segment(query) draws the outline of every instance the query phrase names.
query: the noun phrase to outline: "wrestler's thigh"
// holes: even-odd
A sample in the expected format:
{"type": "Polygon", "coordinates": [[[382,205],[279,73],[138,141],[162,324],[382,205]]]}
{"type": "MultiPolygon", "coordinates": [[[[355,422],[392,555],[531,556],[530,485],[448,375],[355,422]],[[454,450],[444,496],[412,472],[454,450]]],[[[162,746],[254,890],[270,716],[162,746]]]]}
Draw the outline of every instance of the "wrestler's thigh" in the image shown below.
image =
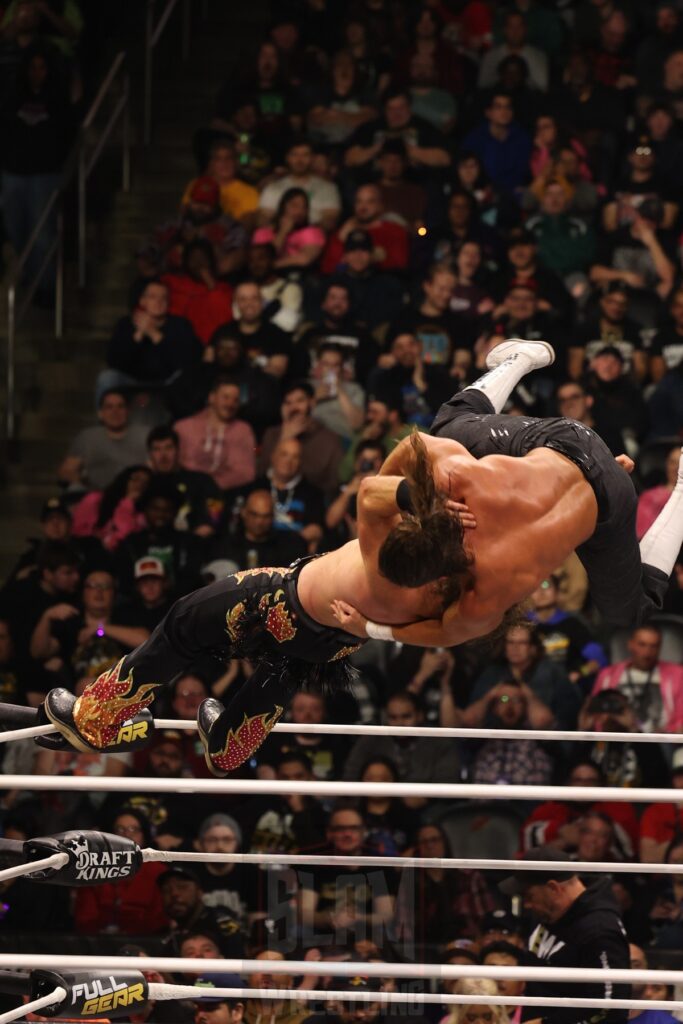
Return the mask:
{"type": "Polygon", "coordinates": [[[239,583],[234,576],[228,576],[191,593],[174,604],[165,622],[165,633],[174,637],[186,647],[192,647],[199,650],[226,645],[230,640],[228,626],[236,621],[245,610],[245,603],[247,592],[243,583],[239,583]]]}
{"type": "Polygon", "coordinates": [[[494,415],[494,410],[487,396],[477,389],[468,388],[457,393],[440,407],[430,428],[430,433],[436,436],[448,437],[466,443],[462,440],[461,431],[467,431],[467,423],[477,423],[482,415],[494,415]]]}
{"type": "Polygon", "coordinates": [[[576,551],[588,574],[590,596],[594,605],[607,622],[617,625],[630,625],[640,619],[644,597],[641,558],[635,529],[637,502],[635,490],[627,473],[612,459],[601,467],[604,474],[603,484],[609,499],[609,514],[599,522],[593,536],[576,551]]]}

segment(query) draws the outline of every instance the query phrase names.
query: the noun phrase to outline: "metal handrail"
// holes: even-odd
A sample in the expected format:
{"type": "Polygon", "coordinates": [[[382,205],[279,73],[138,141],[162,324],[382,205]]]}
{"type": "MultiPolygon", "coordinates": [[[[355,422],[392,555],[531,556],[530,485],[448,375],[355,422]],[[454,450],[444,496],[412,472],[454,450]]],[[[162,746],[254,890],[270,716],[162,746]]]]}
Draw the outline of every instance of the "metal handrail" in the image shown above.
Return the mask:
{"type": "Polygon", "coordinates": [[[122,187],[124,192],[128,192],[130,187],[130,136],[129,103],[130,90],[128,73],[125,71],[126,53],[122,51],[118,54],[93,101],[81,127],[81,139],[78,154],[78,283],[81,288],[86,282],[87,181],[119,119],[122,118],[122,187]],[[87,133],[122,69],[124,69],[121,95],[102,132],[93,152],[88,156],[86,152],[87,133]]]}
{"type": "Polygon", "coordinates": [[[16,332],[51,261],[56,257],[55,298],[55,337],[59,340],[63,335],[64,319],[64,227],[63,206],[65,193],[78,167],[78,248],[79,284],[85,284],[86,202],[86,187],[88,178],[118,120],[122,117],[122,182],[124,191],[128,191],[130,184],[129,80],[125,67],[126,54],[122,51],[115,58],[79,129],[77,138],[65,164],[60,181],[48,200],[27,242],[18,257],[7,290],[6,429],[7,442],[15,441],[16,418],[16,332]],[[23,268],[49,218],[57,207],[57,229],[56,236],[33,280],[17,306],[17,291],[23,268]],[[124,70],[121,96],[91,155],[86,156],[87,135],[102,104],[123,68],[124,70]]]}
{"type": "MultiPolygon", "coordinates": [[[[154,23],[154,10],[155,0],[147,0],[145,42],[144,96],[143,138],[145,146],[149,146],[151,141],[153,53],[174,10],[178,4],[178,0],[168,0],[155,26],[154,23]]],[[[189,54],[189,50],[191,30],[191,15],[190,0],[182,0],[183,8],[181,39],[181,55],[183,62],[187,61],[189,54]]]]}

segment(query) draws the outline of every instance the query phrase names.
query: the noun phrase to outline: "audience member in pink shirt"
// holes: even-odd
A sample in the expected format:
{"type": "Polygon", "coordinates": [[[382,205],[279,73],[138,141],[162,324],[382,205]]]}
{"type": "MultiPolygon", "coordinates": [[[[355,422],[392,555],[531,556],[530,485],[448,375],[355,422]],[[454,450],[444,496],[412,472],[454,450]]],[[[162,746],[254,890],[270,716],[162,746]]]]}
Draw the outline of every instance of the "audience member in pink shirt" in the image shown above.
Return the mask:
{"type": "Polygon", "coordinates": [[[675,447],[668,453],[665,466],[666,470],[666,483],[646,490],[640,495],[637,508],[636,531],[638,539],[642,538],[656,519],[671,495],[676,483],[681,448],[675,447]]]}
{"type": "Polygon", "coordinates": [[[206,410],[179,421],[174,425],[180,441],[179,461],[183,468],[206,473],[211,476],[219,488],[226,490],[250,483],[255,477],[255,456],[256,440],[250,424],[237,418],[240,401],[239,387],[227,378],[218,377],[209,393],[206,410]]]}
{"type": "Polygon", "coordinates": [[[149,467],[138,465],[134,465],[121,471],[104,491],[93,491],[84,496],[72,509],[72,532],[74,537],[91,536],[98,537],[106,550],[113,551],[128,534],[144,528],[146,524],[144,517],[136,506],[137,501],[147,488],[151,474],[149,467]]]}
{"type": "Polygon", "coordinates": [[[272,244],[276,252],[274,266],[279,268],[298,267],[309,267],[317,261],[324,248],[326,237],[321,228],[309,224],[309,202],[305,190],[298,188],[290,188],[281,196],[273,226],[262,227],[256,230],[252,239],[252,245],[272,244]]]}

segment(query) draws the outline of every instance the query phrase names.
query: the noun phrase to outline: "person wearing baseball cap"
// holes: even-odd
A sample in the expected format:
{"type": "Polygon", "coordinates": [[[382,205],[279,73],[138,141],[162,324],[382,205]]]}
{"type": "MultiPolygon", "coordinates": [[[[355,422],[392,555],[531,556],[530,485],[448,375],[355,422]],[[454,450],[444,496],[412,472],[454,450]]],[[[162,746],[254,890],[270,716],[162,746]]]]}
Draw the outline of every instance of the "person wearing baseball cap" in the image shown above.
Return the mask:
{"type": "MultiPolygon", "coordinates": [[[[630,965],[628,942],[615,900],[607,883],[602,881],[586,886],[574,869],[562,867],[568,855],[552,847],[544,846],[526,852],[521,859],[525,862],[555,862],[558,866],[549,865],[538,870],[514,869],[498,883],[503,895],[520,898],[525,911],[538,922],[528,940],[528,951],[535,956],[536,965],[555,968],[571,967],[628,969],[630,965]]],[[[522,1015],[525,1020],[543,1020],[545,1024],[581,1024],[589,1017],[596,1024],[601,1021],[617,1024],[627,1021],[627,1011],[619,1010],[585,1012],[583,1007],[531,1007],[522,1015]]],[[[629,986],[606,981],[571,986],[572,995],[579,999],[606,998],[628,998],[629,986]]],[[[528,982],[526,995],[550,998],[567,994],[566,983],[550,980],[528,982]]]]}
{"type": "MultiPolygon", "coordinates": [[[[198,212],[197,207],[207,207],[209,211],[213,212],[219,204],[220,200],[220,190],[217,182],[211,176],[203,176],[195,180],[190,191],[188,206],[196,218],[198,212]]],[[[205,212],[201,209],[200,213],[205,212]]]]}
{"type": "Polygon", "coordinates": [[[210,996],[211,989],[239,989],[245,987],[243,979],[239,975],[231,973],[204,974],[195,980],[194,987],[198,989],[197,999],[193,1000],[195,1024],[240,1024],[243,1018],[244,1004],[240,997],[234,996],[210,996]]]}
{"type": "Polygon", "coordinates": [[[361,250],[372,252],[374,248],[373,242],[369,233],[361,228],[358,228],[353,230],[348,234],[344,243],[343,250],[345,254],[352,251],[361,250]]]}
{"type": "Polygon", "coordinates": [[[130,599],[121,605],[122,621],[129,621],[141,626],[152,632],[170,608],[170,580],[164,564],[157,556],[144,555],[136,560],[133,567],[134,592],[130,599]]]}
{"type": "Polygon", "coordinates": [[[531,280],[535,282],[538,296],[543,305],[543,310],[554,318],[562,317],[571,313],[571,298],[561,278],[553,271],[541,265],[538,259],[538,248],[535,236],[523,227],[515,227],[508,233],[505,244],[507,260],[494,279],[492,286],[493,296],[497,304],[502,303],[513,281],[519,282],[531,280]]]}
{"type": "Polygon", "coordinates": [[[162,941],[166,955],[178,955],[183,936],[189,931],[200,931],[217,936],[222,956],[230,958],[241,958],[244,954],[243,936],[236,916],[227,907],[208,907],[203,902],[204,891],[198,873],[189,866],[174,863],[168,870],[157,877],[156,884],[160,890],[165,913],[174,924],[162,941]]]}

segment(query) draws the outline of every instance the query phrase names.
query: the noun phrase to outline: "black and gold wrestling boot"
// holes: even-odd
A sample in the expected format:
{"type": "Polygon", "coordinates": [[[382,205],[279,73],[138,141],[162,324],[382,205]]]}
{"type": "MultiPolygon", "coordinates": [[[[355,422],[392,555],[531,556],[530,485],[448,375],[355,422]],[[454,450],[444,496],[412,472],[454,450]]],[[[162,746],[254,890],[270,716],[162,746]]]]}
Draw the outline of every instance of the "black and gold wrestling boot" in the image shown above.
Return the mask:
{"type": "Polygon", "coordinates": [[[205,758],[208,768],[216,777],[223,778],[229,773],[248,761],[264,741],[285,710],[282,706],[276,705],[268,711],[249,716],[244,710],[243,701],[238,701],[243,720],[234,728],[237,714],[231,703],[227,710],[220,701],[214,698],[207,698],[200,704],[197,716],[198,732],[204,748],[205,758]]]}

